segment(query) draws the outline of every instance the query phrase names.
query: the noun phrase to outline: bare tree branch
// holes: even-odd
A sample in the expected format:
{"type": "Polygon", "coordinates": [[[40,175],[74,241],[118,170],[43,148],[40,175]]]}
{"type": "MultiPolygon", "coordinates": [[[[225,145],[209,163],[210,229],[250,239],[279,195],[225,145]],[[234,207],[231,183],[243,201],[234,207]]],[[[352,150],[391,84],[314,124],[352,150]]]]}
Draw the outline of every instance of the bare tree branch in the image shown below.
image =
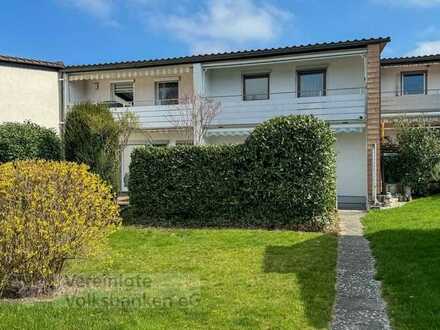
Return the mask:
{"type": "Polygon", "coordinates": [[[193,141],[194,145],[199,145],[203,143],[203,140],[209,127],[214,119],[221,111],[221,104],[219,101],[193,94],[193,95],[184,96],[179,103],[179,107],[173,113],[168,115],[167,117],[170,123],[182,133],[185,139],[189,141],[193,141]]]}

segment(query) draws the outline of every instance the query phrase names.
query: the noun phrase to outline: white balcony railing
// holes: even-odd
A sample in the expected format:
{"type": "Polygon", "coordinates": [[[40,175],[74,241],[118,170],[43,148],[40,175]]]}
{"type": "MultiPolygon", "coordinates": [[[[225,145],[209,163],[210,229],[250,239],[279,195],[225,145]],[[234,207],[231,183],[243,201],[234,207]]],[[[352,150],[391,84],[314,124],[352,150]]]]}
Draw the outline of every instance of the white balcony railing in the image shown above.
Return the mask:
{"type": "Polygon", "coordinates": [[[428,115],[436,112],[440,113],[440,89],[430,89],[424,94],[401,95],[401,92],[391,91],[386,91],[382,93],[381,100],[381,109],[383,117],[395,117],[408,115],[411,116],[424,115],[424,114],[428,115]]]}
{"type": "MultiPolygon", "coordinates": [[[[255,125],[271,118],[278,116],[294,114],[310,114],[327,121],[358,121],[366,118],[366,100],[364,88],[346,88],[346,89],[325,90],[326,96],[306,97],[297,97],[296,93],[289,92],[285,93],[271,93],[269,99],[263,100],[244,101],[242,95],[231,95],[209,96],[209,98],[219,102],[221,109],[211,124],[216,126],[239,125],[255,125]]],[[[112,108],[112,111],[116,114],[126,111],[131,111],[138,115],[142,128],[153,129],[173,128],[177,122],[182,122],[187,115],[189,106],[185,104],[169,105],[155,105],[151,100],[150,105],[139,106],[138,104],[149,104],[144,100],[135,103],[134,107],[112,108]]]]}

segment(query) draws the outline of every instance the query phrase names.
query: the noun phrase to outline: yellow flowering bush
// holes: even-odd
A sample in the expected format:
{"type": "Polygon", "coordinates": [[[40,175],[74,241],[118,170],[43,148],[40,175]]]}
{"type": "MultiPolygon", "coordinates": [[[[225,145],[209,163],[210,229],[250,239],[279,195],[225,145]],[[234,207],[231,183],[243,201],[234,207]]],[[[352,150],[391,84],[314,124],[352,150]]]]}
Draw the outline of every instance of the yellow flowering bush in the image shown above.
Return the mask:
{"type": "Polygon", "coordinates": [[[89,172],[87,166],[66,162],[36,160],[32,161],[19,161],[0,165],[0,296],[19,297],[46,293],[54,288],[67,259],[89,256],[98,250],[105,237],[120,225],[119,209],[109,186],[96,175],[89,172]]]}

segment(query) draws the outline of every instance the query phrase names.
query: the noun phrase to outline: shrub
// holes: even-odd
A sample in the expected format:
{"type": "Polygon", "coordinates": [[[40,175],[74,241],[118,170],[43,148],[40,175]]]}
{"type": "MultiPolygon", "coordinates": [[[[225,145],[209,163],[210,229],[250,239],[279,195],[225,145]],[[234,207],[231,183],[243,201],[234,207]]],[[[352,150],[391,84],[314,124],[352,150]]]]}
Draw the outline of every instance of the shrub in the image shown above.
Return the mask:
{"type": "Polygon", "coordinates": [[[335,168],[336,160],[334,147],[336,139],[328,124],[310,116],[291,116],[274,118],[258,126],[249,137],[245,144],[249,167],[246,173],[244,201],[252,211],[253,215],[267,226],[271,224],[276,228],[288,227],[292,225],[309,229],[319,229],[327,224],[336,204],[336,179],[335,168]]]}
{"type": "Polygon", "coordinates": [[[424,120],[416,121],[405,121],[403,120],[398,123],[397,137],[399,146],[400,159],[401,180],[403,184],[410,187],[414,193],[424,195],[429,191],[429,185],[440,181],[439,171],[440,163],[440,137],[438,131],[434,129],[424,120]]]}
{"type": "Polygon", "coordinates": [[[0,163],[16,160],[36,159],[57,160],[61,160],[61,142],[58,136],[53,130],[41,127],[31,122],[26,122],[24,123],[6,123],[0,125],[0,163]]]}
{"type": "Polygon", "coordinates": [[[239,177],[237,176],[238,158],[241,148],[240,146],[219,146],[209,145],[200,147],[186,146],[181,146],[170,148],[164,148],[151,146],[135,149],[132,155],[129,180],[130,202],[137,217],[142,218],[144,214],[148,219],[148,224],[163,225],[177,225],[181,224],[189,226],[217,226],[220,220],[227,221],[236,214],[236,208],[238,204],[239,177]]]}
{"type": "Polygon", "coordinates": [[[129,180],[130,204],[132,214],[135,221],[151,225],[170,226],[213,227],[251,227],[320,230],[330,223],[333,218],[336,203],[335,182],[335,137],[327,124],[309,116],[289,116],[274,119],[262,124],[256,128],[244,145],[236,146],[182,146],[171,148],[161,148],[147,147],[137,149],[133,152],[129,180]]]}
{"type": "Polygon", "coordinates": [[[113,198],[110,187],[97,176],[88,172],[87,166],[64,162],[41,161],[19,161],[0,165],[0,296],[17,297],[46,293],[55,287],[56,281],[67,259],[90,255],[97,251],[97,247],[110,232],[116,228],[119,223],[118,207],[113,198]]]}
{"type": "Polygon", "coordinates": [[[118,184],[117,176],[118,160],[119,128],[110,111],[106,105],[96,105],[87,103],[74,106],[72,110],[68,112],[66,119],[64,138],[64,147],[66,160],[85,164],[89,166],[91,171],[99,175],[117,190],[118,184]]]}

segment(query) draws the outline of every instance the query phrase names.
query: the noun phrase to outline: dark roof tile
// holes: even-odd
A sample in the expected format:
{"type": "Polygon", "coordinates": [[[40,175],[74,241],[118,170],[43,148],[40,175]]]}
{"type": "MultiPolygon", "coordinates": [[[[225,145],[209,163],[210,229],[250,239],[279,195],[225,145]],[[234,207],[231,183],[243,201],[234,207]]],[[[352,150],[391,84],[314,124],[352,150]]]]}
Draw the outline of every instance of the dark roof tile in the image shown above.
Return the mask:
{"type": "Polygon", "coordinates": [[[371,44],[386,43],[392,40],[388,37],[383,38],[377,38],[350,40],[333,42],[310,44],[275,48],[259,49],[207,54],[168,58],[145,60],[105,63],[82,65],[65,66],[64,72],[74,72],[93,71],[114,69],[137,68],[170,65],[186,64],[221,61],[224,60],[232,60],[252,58],[305,53],[322,51],[348,49],[365,47],[371,44]]]}
{"type": "Polygon", "coordinates": [[[405,65],[430,63],[435,62],[440,62],[440,54],[434,54],[432,55],[417,56],[409,57],[405,57],[385,58],[381,59],[381,65],[384,66],[405,65]]]}
{"type": "Polygon", "coordinates": [[[58,70],[64,68],[64,63],[62,62],[52,62],[33,59],[19,57],[15,57],[3,55],[0,55],[0,64],[3,63],[8,63],[28,66],[37,67],[41,67],[53,69],[57,69],[58,70]]]}

